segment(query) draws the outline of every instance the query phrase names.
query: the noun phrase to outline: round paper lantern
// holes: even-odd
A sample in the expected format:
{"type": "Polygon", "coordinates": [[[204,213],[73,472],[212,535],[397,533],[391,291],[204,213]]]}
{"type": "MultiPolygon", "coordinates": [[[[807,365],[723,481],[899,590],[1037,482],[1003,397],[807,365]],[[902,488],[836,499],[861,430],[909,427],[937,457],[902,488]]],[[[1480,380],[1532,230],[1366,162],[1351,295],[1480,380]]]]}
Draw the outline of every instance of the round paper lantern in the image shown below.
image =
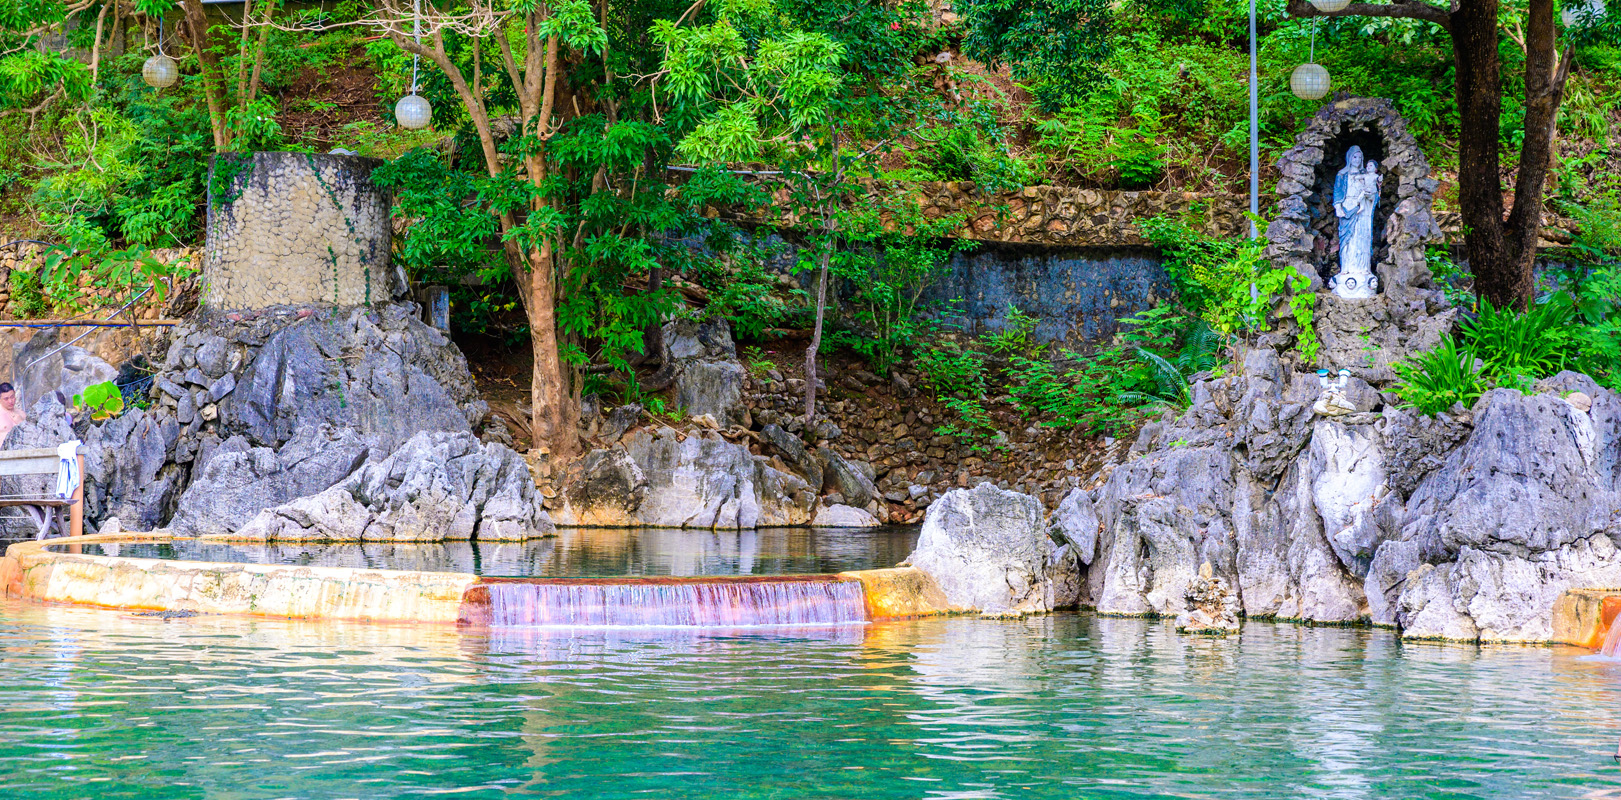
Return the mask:
{"type": "Polygon", "coordinates": [[[1331,87],[1330,77],[1326,68],[1314,63],[1307,63],[1301,65],[1294,70],[1290,77],[1290,87],[1293,94],[1302,99],[1309,100],[1317,100],[1327,95],[1331,87]]]}
{"type": "Polygon", "coordinates": [[[1320,12],[1329,14],[1341,11],[1349,6],[1351,0],[1311,0],[1313,6],[1320,12]]]}
{"type": "Polygon", "coordinates": [[[178,67],[175,61],[166,55],[159,54],[151,57],[144,62],[142,70],[143,81],[154,88],[162,89],[174,85],[178,79],[178,67]]]}
{"type": "Polygon", "coordinates": [[[418,130],[428,127],[431,121],[431,107],[429,101],[418,95],[412,94],[402,98],[397,102],[394,111],[398,125],[403,128],[410,130],[418,130]]]}

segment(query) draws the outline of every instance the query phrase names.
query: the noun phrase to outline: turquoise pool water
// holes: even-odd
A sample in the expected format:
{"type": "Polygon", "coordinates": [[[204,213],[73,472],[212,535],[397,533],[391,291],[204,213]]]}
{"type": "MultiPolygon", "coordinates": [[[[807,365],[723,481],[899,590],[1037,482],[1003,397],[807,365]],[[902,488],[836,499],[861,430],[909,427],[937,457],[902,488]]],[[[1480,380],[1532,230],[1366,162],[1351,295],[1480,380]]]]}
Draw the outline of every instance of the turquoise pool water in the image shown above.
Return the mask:
{"type": "Polygon", "coordinates": [[[1256,623],[1229,640],[1178,637],[1162,622],[1070,614],[1014,622],[956,618],[819,629],[698,633],[673,629],[484,632],[442,627],[201,617],[168,621],[0,599],[0,796],[20,798],[538,798],[542,797],[769,798],[1289,798],[1617,797],[1621,788],[1612,754],[1621,731],[1621,666],[1570,649],[1401,644],[1388,632],[1256,623]]]}
{"type": "Polygon", "coordinates": [[[83,554],[209,561],[454,572],[506,577],[575,577],[752,575],[824,573],[895,566],[909,555],[921,531],[916,525],[868,529],[776,528],[742,531],[712,531],[661,529],[565,529],[550,537],[522,542],[376,543],[308,543],[228,544],[185,539],[155,544],[75,545],[83,554]]]}

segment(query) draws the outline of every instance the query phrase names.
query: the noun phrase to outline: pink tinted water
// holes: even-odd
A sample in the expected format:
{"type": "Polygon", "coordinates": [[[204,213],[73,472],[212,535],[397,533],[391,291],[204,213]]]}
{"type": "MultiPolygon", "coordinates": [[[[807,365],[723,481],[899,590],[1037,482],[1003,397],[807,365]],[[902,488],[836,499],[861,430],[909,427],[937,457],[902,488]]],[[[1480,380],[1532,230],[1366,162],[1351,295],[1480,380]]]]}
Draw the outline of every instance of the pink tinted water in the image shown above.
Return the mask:
{"type": "Polygon", "coordinates": [[[781,580],[590,582],[583,581],[497,582],[488,583],[488,624],[495,626],[705,626],[818,625],[866,622],[863,589],[858,581],[830,577],[822,580],[781,580]]]}

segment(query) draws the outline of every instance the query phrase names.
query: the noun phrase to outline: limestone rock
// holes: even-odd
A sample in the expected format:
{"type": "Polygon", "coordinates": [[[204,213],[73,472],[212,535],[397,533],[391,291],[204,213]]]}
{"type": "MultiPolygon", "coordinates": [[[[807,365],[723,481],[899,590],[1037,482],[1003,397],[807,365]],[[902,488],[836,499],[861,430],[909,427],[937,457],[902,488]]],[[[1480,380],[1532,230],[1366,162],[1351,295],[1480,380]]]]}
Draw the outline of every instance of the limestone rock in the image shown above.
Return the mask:
{"type": "Polygon", "coordinates": [[[263,447],[250,447],[244,437],[234,437],[221,445],[180,497],[179,506],[170,526],[177,534],[190,535],[233,533],[259,511],[322,492],[340,482],[365,462],[370,450],[354,431],[324,426],[302,429],[278,451],[263,447]]]}
{"type": "Polygon", "coordinates": [[[846,505],[836,504],[820,507],[810,525],[816,527],[843,528],[866,528],[879,526],[880,522],[873,515],[862,509],[846,505]]]}
{"type": "Polygon", "coordinates": [[[987,482],[975,488],[951,490],[928,507],[916,548],[907,563],[929,575],[943,589],[951,605],[973,608],[989,614],[1043,612],[1068,603],[1074,596],[1078,582],[1077,562],[1067,546],[1061,548],[1048,537],[1041,504],[1035,497],[998,489],[987,482]]]}
{"type": "Polygon", "coordinates": [[[1409,500],[1400,539],[1410,559],[1424,562],[1398,584],[1387,578],[1386,599],[1406,637],[1471,638],[1471,629],[1481,640],[1544,641],[1550,637],[1553,599],[1570,586],[1621,586],[1621,554],[1614,542],[1621,537],[1621,399],[1611,392],[1596,388],[1589,411],[1581,413],[1553,393],[1526,396],[1509,389],[1489,391],[1473,409],[1475,425],[1467,440],[1421,482],[1409,500]]]}
{"type": "Polygon", "coordinates": [[[1207,561],[1200,569],[1186,596],[1188,609],[1176,617],[1175,623],[1178,631],[1182,633],[1228,634],[1237,632],[1240,628],[1238,616],[1239,600],[1224,579],[1214,576],[1212,566],[1207,561]]]}
{"type": "Polygon", "coordinates": [[[692,416],[707,415],[715,419],[721,429],[747,422],[748,411],[742,400],[742,388],[747,372],[738,361],[728,322],[723,317],[701,321],[682,319],[666,323],[663,334],[667,353],[677,364],[675,387],[678,405],[692,416]]]}
{"type": "Polygon", "coordinates": [[[749,529],[761,526],[802,525],[810,521],[814,497],[808,486],[795,476],[771,468],[765,458],[751,455],[747,448],[710,434],[684,436],[666,427],[656,432],[641,430],[628,437],[621,448],[593,451],[577,463],[564,483],[563,506],[553,514],[558,524],[569,526],[702,528],[707,529],[749,529]]]}
{"type": "Polygon", "coordinates": [[[845,458],[829,447],[823,446],[816,449],[816,455],[821,464],[824,477],[824,488],[828,488],[838,493],[843,497],[846,504],[862,507],[866,506],[880,495],[872,477],[856,463],[845,458]]]}
{"type": "Polygon", "coordinates": [[[498,444],[482,444],[468,432],[438,433],[422,432],[386,458],[373,457],[342,482],[317,494],[260,512],[238,532],[239,536],[272,540],[345,541],[396,541],[521,540],[545,535],[553,530],[525,461],[514,452],[498,444]]]}
{"type": "Polygon", "coordinates": [[[324,423],[356,429],[376,450],[386,454],[422,431],[468,431],[486,412],[483,402],[472,399],[473,383],[462,356],[437,331],[391,306],[380,310],[357,309],[345,316],[329,319],[312,316],[287,325],[269,337],[220,406],[220,419],[226,432],[244,435],[253,445],[278,447],[289,440],[298,428],[324,423]]]}
{"type": "Polygon", "coordinates": [[[762,439],[780,452],[787,464],[796,469],[814,491],[820,491],[824,485],[824,473],[822,461],[807,449],[803,441],[797,436],[788,432],[777,424],[769,424],[764,426],[760,432],[762,439]]]}
{"type": "Polygon", "coordinates": [[[1076,488],[1066,496],[1052,516],[1050,535],[1057,541],[1070,544],[1081,564],[1090,565],[1095,557],[1101,523],[1089,495],[1084,489],[1076,488]]]}

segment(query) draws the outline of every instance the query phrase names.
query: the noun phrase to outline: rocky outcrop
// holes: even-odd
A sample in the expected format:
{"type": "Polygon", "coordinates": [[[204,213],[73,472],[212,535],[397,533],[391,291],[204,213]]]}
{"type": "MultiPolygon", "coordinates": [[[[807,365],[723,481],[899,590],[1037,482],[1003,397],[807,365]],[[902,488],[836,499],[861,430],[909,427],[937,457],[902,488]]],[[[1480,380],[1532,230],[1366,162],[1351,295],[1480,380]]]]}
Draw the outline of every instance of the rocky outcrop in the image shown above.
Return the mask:
{"type": "Polygon", "coordinates": [[[280,447],[301,427],[324,424],[355,429],[370,445],[386,454],[422,431],[470,431],[488,410],[478,399],[463,357],[441,333],[416,319],[414,306],[398,305],[375,309],[357,308],[342,314],[312,315],[280,326],[226,325],[234,335],[229,337],[203,330],[187,335],[170,353],[166,366],[170,372],[185,369],[189,384],[208,389],[207,397],[194,393],[193,403],[207,404],[217,400],[221,433],[242,436],[255,446],[280,447]],[[233,363],[246,364],[238,376],[229,366],[233,363]],[[216,377],[208,368],[225,366],[216,377]],[[193,360],[197,379],[189,380],[193,360]]]}
{"type": "Polygon", "coordinates": [[[1001,490],[986,482],[975,488],[950,491],[929,506],[917,545],[906,563],[929,575],[944,591],[951,606],[976,609],[987,614],[1015,614],[1046,611],[1075,604],[1079,598],[1079,562],[1070,544],[1058,545],[1049,537],[1041,502],[1030,496],[1001,490]]]}
{"type": "MultiPolygon", "coordinates": [[[[1368,621],[1401,627],[1404,636],[1523,641],[1549,640],[1553,600],[1567,587],[1621,583],[1621,398],[1570,372],[1542,384],[1537,395],[1495,389],[1467,412],[1429,418],[1398,408],[1320,416],[1309,411],[1314,375],[1289,372],[1271,350],[1250,350],[1236,375],[1200,381],[1193,389],[1194,404],[1182,416],[1146,425],[1133,449],[1140,456],[1116,469],[1105,484],[1088,495],[1099,520],[1095,554],[1086,573],[1088,598],[1101,612],[1181,615],[1203,564],[1236,589],[1244,615],[1326,622],[1368,621]],[[1579,391],[1587,400],[1574,406],[1560,396],[1579,391]]],[[[1088,503],[1067,500],[1055,522],[1086,563],[1088,503]]]]}
{"type": "Polygon", "coordinates": [[[631,526],[714,529],[741,529],[781,525],[809,524],[816,502],[812,489],[797,476],[773,468],[767,458],[751,455],[748,448],[712,434],[685,435],[662,427],[656,431],[640,430],[628,436],[620,447],[594,451],[579,461],[563,483],[562,506],[552,517],[559,525],[612,527],[631,526]]]}
{"type": "Polygon", "coordinates": [[[818,508],[810,524],[814,527],[845,528],[863,528],[874,527],[880,524],[876,518],[865,510],[846,505],[835,504],[818,508]]]}
{"type": "Polygon", "coordinates": [[[1621,426],[1621,398],[1575,373],[1564,373],[1543,385],[1544,393],[1528,396],[1506,389],[1492,390],[1475,405],[1472,435],[1423,480],[1394,519],[1400,531],[1377,555],[1370,576],[1370,594],[1377,590],[1389,611],[1406,636],[1543,642],[1552,638],[1551,608],[1565,588],[1621,586],[1621,426]],[[1579,390],[1592,400],[1584,412],[1560,397],[1579,390]]]}
{"type": "Polygon", "coordinates": [[[468,432],[442,433],[419,433],[389,456],[373,458],[336,485],[319,493],[259,512],[235,535],[250,539],[320,541],[450,541],[470,539],[516,541],[541,536],[554,530],[523,458],[500,444],[482,444],[468,432]]]}
{"type": "Polygon", "coordinates": [[[180,499],[178,510],[169,526],[176,534],[191,535],[234,533],[258,510],[267,509],[322,492],[343,480],[364,463],[370,452],[366,443],[352,430],[321,426],[302,429],[278,451],[267,447],[250,447],[243,436],[232,437],[213,451],[180,499]]]}
{"type": "Polygon", "coordinates": [[[723,318],[700,320],[680,319],[665,324],[663,334],[668,357],[674,359],[677,369],[675,382],[676,404],[692,417],[709,416],[722,428],[738,425],[749,426],[748,410],[741,399],[746,371],[738,361],[728,322],[723,318]]]}

